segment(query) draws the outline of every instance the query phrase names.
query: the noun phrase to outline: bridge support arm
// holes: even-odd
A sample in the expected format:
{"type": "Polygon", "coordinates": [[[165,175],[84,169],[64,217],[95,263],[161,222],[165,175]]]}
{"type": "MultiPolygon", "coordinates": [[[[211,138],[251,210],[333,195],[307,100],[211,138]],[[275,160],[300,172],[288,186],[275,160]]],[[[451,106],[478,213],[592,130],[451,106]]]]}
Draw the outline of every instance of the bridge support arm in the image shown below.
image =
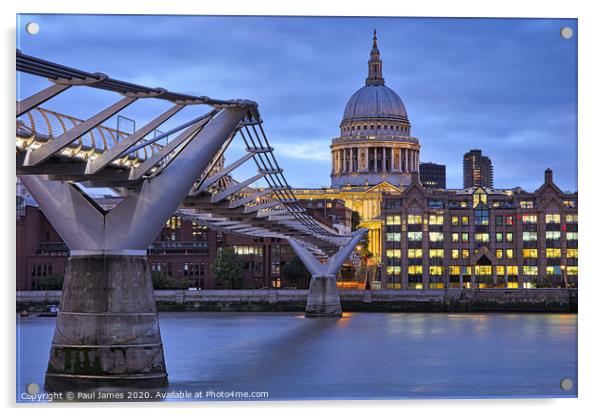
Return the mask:
{"type": "Polygon", "coordinates": [[[289,243],[292,248],[311,274],[311,278],[305,314],[306,317],[340,317],[342,314],[342,310],[336,282],[337,273],[344,262],[364,235],[365,231],[358,233],[325,263],[319,262],[309,250],[293,239],[289,239],[289,243]]]}

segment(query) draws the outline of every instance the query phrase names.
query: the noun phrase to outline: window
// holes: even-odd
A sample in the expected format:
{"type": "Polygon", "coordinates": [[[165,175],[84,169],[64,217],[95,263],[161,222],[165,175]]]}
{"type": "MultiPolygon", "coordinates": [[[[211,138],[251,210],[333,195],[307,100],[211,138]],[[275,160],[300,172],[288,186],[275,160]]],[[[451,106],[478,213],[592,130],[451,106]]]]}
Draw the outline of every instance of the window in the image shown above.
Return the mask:
{"type": "Polygon", "coordinates": [[[443,241],[444,237],[443,233],[441,232],[429,232],[429,241],[434,242],[438,242],[443,241]]]}
{"type": "Polygon", "coordinates": [[[387,233],[386,236],[386,241],[391,242],[400,242],[401,240],[401,233],[387,233]]]}
{"type": "Polygon", "coordinates": [[[513,234],[512,232],[508,232],[507,234],[506,232],[506,241],[508,242],[512,242],[513,240],[513,234]]]}
{"type": "Polygon", "coordinates": [[[566,252],[566,257],[569,258],[578,258],[578,249],[574,248],[570,249],[567,249],[566,252]]]}
{"type": "Polygon", "coordinates": [[[495,225],[498,226],[502,226],[503,224],[503,217],[501,216],[495,216],[495,225]]]}
{"type": "Polygon", "coordinates": [[[564,200],[563,203],[566,206],[571,208],[576,206],[576,204],[574,200],[564,200]]]}
{"type": "Polygon", "coordinates": [[[524,209],[532,209],[533,207],[533,201],[520,201],[520,207],[524,209]]]}
{"type": "Polygon", "coordinates": [[[462,252],[462,258],[464,259],[468,259],[470,255],[469,250],[467,249],[463,249],[462,252]]]}
{"type": "Polygon", "coordinates": [[[263,254],[263,247],[259,246],[241,245],[234,245],[232,247],[235,253],[235,254],[240,255],[259,255],[258,256],[263,254]]]}
{"type": "Polygon", "coordinates": [[[523,241],[537,241],[537,233],[535,232],[523,232],[523,241]]]}
{"type": "Polygon", "coordinates": [[[567,266],[566,271],[567,269],[567,275],[578,275],[578,266],[567,266]]]}
{"type": "Polygon", "coordinates": [[[387,266],[386,269],[386,274],[389,275],[399,275],[401,272],[401,266],[387,266]]]}
{"type": "Polygon", "coordinates": [[[457,216],[453,216],[452,215],[451,220],[452,225],[456,226],[459,225],[459,217],[457,216]]]}
{"type": "Polygon", "coordinates": [[[561,250],[558,248],[546,248],[546,257],[549,258],[559,258],[561,255],[561,250]]]}
{"type": "Polygon", "coordinates": [[[515,258],[514,257],[514,253],[513,249],[506,249],[506,258],[511,259],[515,258]]]}
{"type": "Polygon", "coordinates": [[[443,215],[430,215],[429,218],[429,224],[434,225],[443,225],[444,221],[444,219],[443,215]]]}
{"type": "Polygon", "coordinates": [[[485,206],[481,204],[477,208],[475,212],[475,224],[478,225],[488,225],[489,223],[489,212],[487,208],[485,208],[485,206]]]}
{"type": "Polygon", "coordinates": [[[451,255],[452,259],[459,259],[459,250],[457,249],[452,249],[451,251],[451,255]]]}
{"type": "Polygon", "coordinates": [[[496,249],[496,258],[498,259],[502,259],[503,257],[503,250],[501,249],[496,249]]]}
{"type": "Polygon", "coordinates": [[[462,232],[462,242],[467,243],[469,242],[469,233],[464,232],[463,234],[462,232]]]}
{"type": "Polygon", "coordinates": [[[389,225],[400,225],[401,223],[401,216],[399,215],[387,215],[386,218],[386,224],[389,225]]]}
{"type": "Polygon", "coordinates": [[[429,252],[429,257],[432,258],[443,258],[444,256],[444,250],[442,249],[430,249],[429,252]]]}
{"type": "Polygon", "coordinates": [[[501,243],[499,242],[503,242],[503,233],[499,232],[497,233],[496,234],[496,242],[501,243]]]}
{"type": "Polygon", "coordinates": [[[453,266],[449,266],[449,274],[452,275],[459,275],[460,273],[460,266],[456,265],[451,265],[453,266]]]}
{"type": "Polygon", "coordinates": [[[441,266],[430,266],[429,269],[429,274],[432,275],[442,275],[443,273],[443,267],[441,266]]]}
{"type": "Polygon", "coordinates": [[[546,214],[545,216],[545,220],[546,224],[556,223],[560,223],[560,214],[546,214]]]}
{"type": "Polygon", "coordinates": [[[525,258],[537,258],[538,256],[538,250],[536,249],[523,249],[522,254],[524,259],[525,258]]]}
{"type": "Polygon", "coordinates": [[[506,269],[508,275],[518,275],[518,266],[507,266],[506,269]]]}
{"type": "Polygon", "coordinates": [[[523,214],[522,219],[523,223],[526,224],[536,224],[537,222],[537,215],[529,214],[523,214]]]}
{"type": "Polygon", "coordinates": [[[558,231],[546,231],[546,240],[560,240],[560,232],[558,231]]]}
{"type": "Polygon", "coordinates": [[[510,226],[514,225],[514,217],[511,215],[506,215],[505,218],[505,224],[510,226]]]}
{"type": "Polygon", "coordinates": [[[386,256],[389,258],[401,258],[401,250],[399,249],[387,249],[386,252],[386,256]]]}
{"type": "Polygon", "coordinates": [[[478,275],[491,275],[492,273],[492,266],[490,265],[476,265],[475,268],[475,274],[478,275]]]}
{"type": "Polygon", "coordinates": [[[500,265],[496,266],[496,274],[499,276],[504,276],[505,274],[505,266],[498,266],[500,265]]]}
{"type": "Polygon", "coordinates": [[[560,266],[547,266],[546,269],[546,274],[549,275],[560,275],[561,273],[561,271],[560,266]]]}
{"type": "Polygon", "coordinates": [[[577,223],[578,221],[578,215],[576,214],[567,214],[566,217],[566,222],[569,223],[577,223]]]}
{"type": "Polygon", "coordinates": [[[423,252],[422,254],[422,249],[408,249],[408,257],[411,258],[422,258],[423,252]]]}
{"type": "Polygon", "coordinates": [[[411,241],[422,241],[422,232],[408,232],[408,240],[411,241]]]}
{"type": "Polygon", "coordinates": [[[475,241],[478,242],[486,243],[489,242],[489,234],[487,233],[476,233],[475,236],[475,241]]]}
{"type": "Polygon", "coordinates": [[[452,242],[458,242],[459,240],[459,233],[452,233],[452,242]]]}
{"type": "Polygon", "coordinates": [[[421,275],[423,271],[421,265],[412,265],[408,267],[408,274],[413,275],[419,274],[421,275]]]}
{"type": "Polygon", "coordinates": [[[538,267],[536,266],[523,266],[523,274],[529,276],[534,276],[538,274],[538,267]]]}
{"type": "Polygon", "coordinates": [[[422,224],[422,216],[420,215],[408,215],[408,224],[422,224]]]}
{"type": "Polygon", "coordinates": [[[463,216],[462,215],[461,220],[462,225],[468,225],[469,223],[469,217],[467,216],[463,216]]]}
{"type": "Polygon", "coordinates": [[[576,232],[568,232],[566,235],[566,239],[569,240],[577,240],[578,238],[578,233],[576,232]]]}

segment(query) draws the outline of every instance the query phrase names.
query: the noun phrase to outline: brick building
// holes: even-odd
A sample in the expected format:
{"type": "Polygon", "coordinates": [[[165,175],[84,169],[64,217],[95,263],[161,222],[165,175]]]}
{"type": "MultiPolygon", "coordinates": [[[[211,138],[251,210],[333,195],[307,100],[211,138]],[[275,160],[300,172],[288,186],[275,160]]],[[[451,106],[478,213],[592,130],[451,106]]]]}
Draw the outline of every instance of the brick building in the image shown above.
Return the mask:
{"type": "Polygon", "coordinates": [[[563,193],[553,182],[552,171],[548,169],[542,186],[532,193],[519,189],[496,189],[477,187],[459,190],[424,189],[415,174],[410,185],[399,195],[391,195],[384,198],[382,207],[384,266],[380,286],[384,288],[479,288],[490,287],[527,288],[535,286],[577,286],[578,270],[578,236],[577,193],[563,193]]]}

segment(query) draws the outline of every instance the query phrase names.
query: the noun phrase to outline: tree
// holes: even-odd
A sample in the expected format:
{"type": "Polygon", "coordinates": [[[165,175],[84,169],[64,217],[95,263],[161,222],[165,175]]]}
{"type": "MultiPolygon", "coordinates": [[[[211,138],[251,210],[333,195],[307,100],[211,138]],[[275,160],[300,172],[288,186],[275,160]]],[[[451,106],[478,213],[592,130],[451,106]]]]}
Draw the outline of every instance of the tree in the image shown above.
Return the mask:
{"type": "Polygon", "coordinates": [[[238,257],[232,248],[221,248],[218,252],[214,262],[212,265],[212,271],[216,284],[220,285],[223,289],[240,289],[242,286],[242,275],[243,265],[238,258],[238,257]]]}
{"type": "Polygon", "coordinates": [[[308,287],[311,276],[310,273],[297,255],[292,260],[284,264],[282,268],[282,276],[285,280],[288,286],[294,286],[298,288],[303,288],[308,287]]]}
{"type": "Polygon", "coordinates": [[[49,275],[41,277],[36,277],[33,282],[33,290],[62,290],[64,279],[64,275],[54,274],[49,275]]]}
{"type": "Polygon", "coordinates": [[[359,214],[357,211],[353,210],[351,214],[351,230],[353,231],[358,230],[361,219],[359,214]]]}
{"type": "Polygon", "coordinates": [[[152,281],[153,289],[158,290],[163,290],[186,289],[189,287],[194,286],[195,283],[189,279],[185,278],[178,279],[174,278],[163,271],[152,271],[152,281]]]}

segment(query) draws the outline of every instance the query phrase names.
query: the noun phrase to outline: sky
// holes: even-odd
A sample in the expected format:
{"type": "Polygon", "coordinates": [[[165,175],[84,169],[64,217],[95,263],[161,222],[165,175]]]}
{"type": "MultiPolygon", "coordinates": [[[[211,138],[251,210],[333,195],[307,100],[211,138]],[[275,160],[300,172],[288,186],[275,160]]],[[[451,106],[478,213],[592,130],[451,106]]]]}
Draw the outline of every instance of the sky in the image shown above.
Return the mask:
{"type": "MultiPolygon", "coordinates": [[[[47,15],[19,15],[17,24],[17,47],[25,53],[92,72],[104,72],[117,79],[183,93],[224,99],[241,98],[257,101],[267,134],[291,187],[321,187],[330,185],[330,143],[337,135],[347,99],[365,83],[373,29],[377,30],[385,81],[404,101],[412,127],[412,134],[421,141],[420,161],[446,164],[448,188],[462,187],[462,155],[476,147],[493,160],[495,188],[521,187],[532,192],[542,184],[545,168],[554,169],[554,181],[564,190],[577,191],[577,21],[573,19],[492,19],[297,17],[47,15]],[[41,28],[36,36],[25,34],[25,25],[34,20],[41,28]],[[568,40],[560,37],[560,28],[570,26],[576,36],[568,40]]],[[[77,87],[46,103],[45,107],[83,118],[89,116],[115,101],[115,94],[77,87]]],[[[142,126],[168,104],[140,100],[120,113],[142,126]]],[[[18,99],[24,98],[48,84],[25,74],[18,77],[18,99]]],[[[247,164],[233,175],[241,180],[251,175],[255,167],[247,164]]],[[[225,156],[231,161],[242,153],[242,146],[233,146],[225,156]]],[[[185,112],[171,120],[174,124],[185,119],[185,112]]]]}

